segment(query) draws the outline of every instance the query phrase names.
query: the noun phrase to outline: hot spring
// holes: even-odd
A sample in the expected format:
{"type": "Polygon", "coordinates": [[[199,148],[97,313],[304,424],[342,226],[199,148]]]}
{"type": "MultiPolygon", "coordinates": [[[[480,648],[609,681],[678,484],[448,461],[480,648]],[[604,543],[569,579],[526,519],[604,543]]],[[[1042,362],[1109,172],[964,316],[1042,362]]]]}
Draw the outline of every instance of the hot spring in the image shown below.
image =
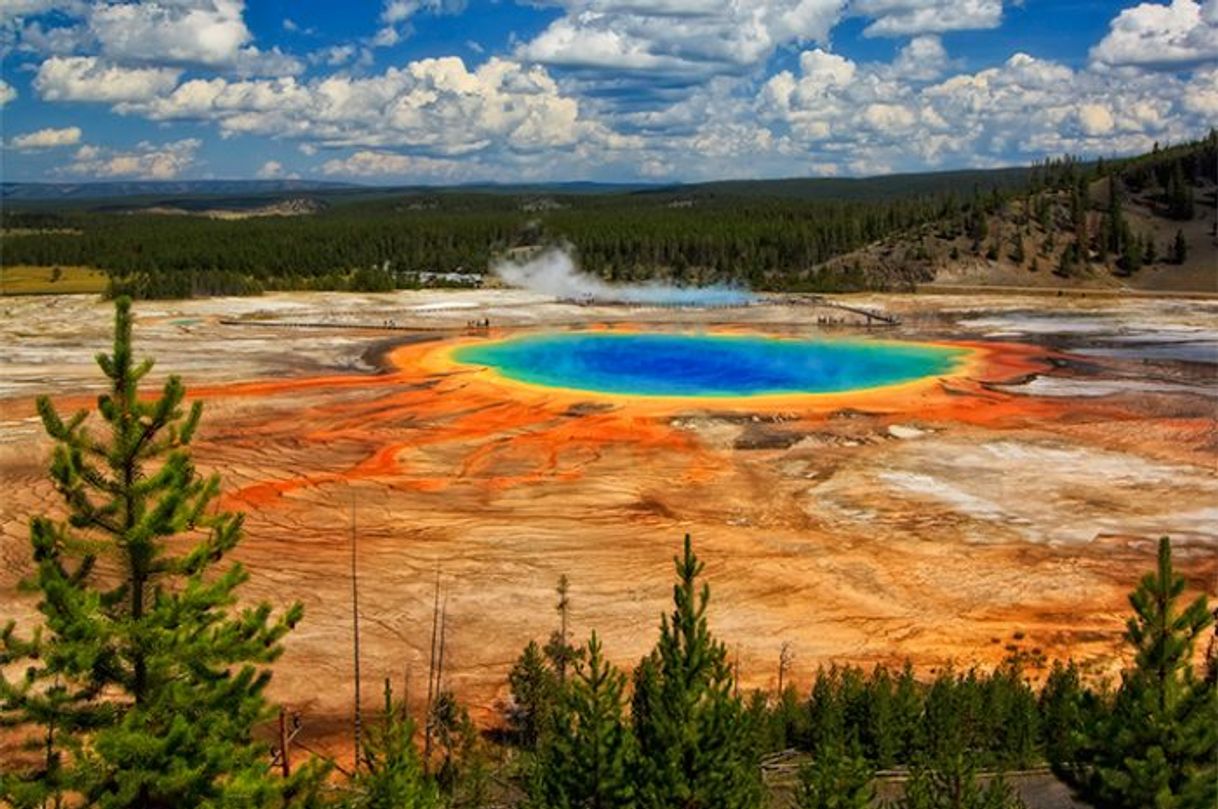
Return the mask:
{"type": "Polygon", "coordinates": [[[578,332],[536,334],[460,347],[452,357],[459,363],[489,367],[504,378],[532,385],[620,395],[671,397],[741,397],[767,395],[839,393],[894,385],[955,372],[969,351],[929,344],[863,340],[802,340],[755,336],[578,332]]]}

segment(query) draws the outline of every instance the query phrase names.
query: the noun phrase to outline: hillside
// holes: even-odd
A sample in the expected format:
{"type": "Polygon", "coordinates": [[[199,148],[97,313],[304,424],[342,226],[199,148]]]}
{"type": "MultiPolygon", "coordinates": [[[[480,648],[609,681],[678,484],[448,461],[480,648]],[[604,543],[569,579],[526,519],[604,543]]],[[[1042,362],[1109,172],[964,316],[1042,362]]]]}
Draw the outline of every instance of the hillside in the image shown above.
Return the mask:
{"type": "Polygon", "coordinates": [[[812,274],[859,278],[870,288],[906,288],[912,285],[949,285],[1069,288],[1105,288],[1218,293],[1218,136],[1212,133],[1205,140],[1120,161],[1084,166],[1068,160],[1045,164],[1034,171],[1027,186],[1015,193],[978,195],[938,219],[824,262],[812,274]]]}

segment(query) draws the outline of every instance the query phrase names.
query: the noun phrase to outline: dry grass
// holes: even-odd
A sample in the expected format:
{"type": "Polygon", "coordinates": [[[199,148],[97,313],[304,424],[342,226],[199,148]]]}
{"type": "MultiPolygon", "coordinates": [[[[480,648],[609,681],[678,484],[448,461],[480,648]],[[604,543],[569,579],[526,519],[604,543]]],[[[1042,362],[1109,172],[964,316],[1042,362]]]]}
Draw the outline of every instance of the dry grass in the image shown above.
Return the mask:
{"type": "Polygon", "coordinates": [[[58,268],[60,272],[56,279],[54,267],[20,266],[0,267],[0,295],[73,294],[95,294],[103,292],[106,286],[107,276],[101,271],[92,268],[76,266],[67,266],[58,268]]]}

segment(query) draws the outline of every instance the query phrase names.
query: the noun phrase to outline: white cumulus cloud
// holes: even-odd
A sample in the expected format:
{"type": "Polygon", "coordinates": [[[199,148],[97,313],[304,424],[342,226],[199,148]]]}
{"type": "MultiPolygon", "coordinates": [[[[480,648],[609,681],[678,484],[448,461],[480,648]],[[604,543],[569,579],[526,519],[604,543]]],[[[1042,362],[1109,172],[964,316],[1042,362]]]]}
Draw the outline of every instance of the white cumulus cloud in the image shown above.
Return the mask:
{"type": "Polygon", "coordinates": [[[19,97],[17,91],[7,82],[0,78],[0,108],[19,97]]]}
{"type": "MultiPolygon", "coordinates": [[[[21,44],[24,49],[44,53],[100,56],[107,63],[122,67],[155,66],[179,66],[208,68],[243,76],[296,74],[303,70],[303,62],[276,49],[262,50],[252,44],[252,34],[244,20],[245,0],[161,0],[157,2],[120,2],[101,0],[92,3],[74,2],[53,4],[60,20],[67,19],[70,24],[45,27],[37,20],[21,28],[21,44]]],[[[19,0],[19,4],[32,8],[33,0],[19,0]]],[[[51,10],[45,7],[24,16],[31,16],[51,10]]]]}
{"type": "Polygon", "coordinates": [[[1218,106],[1218,90],[1213,87],[1216,70],[1190,79],[1159,74],[1079,69],[1017,53],[998,67],[951,76],[931,85],[902,75],[890,65],[853,62],[819,50],[802,53],[800,74],[784,71],[765,82],[757,97],[757,110],[779,138],[786,136],[804,152],[853,172],[852,164],[914,170],[946,164],[987,165],[1024,162],[1048,155],[1126,153],[1150,148],[1155,141],[1180,141],[1203,132],[1218,106]]]}
{"type": "Polygon", "coordinates": [[[75,145],[80,142],[82,135],[82,130],[78,127],[73,126],[64,128],[46,128],[13,137],[10,144],[14,149],[29,151],[75,145]]]}
{"type": "Polygon", "coordinates": [[[256,176],[263,179],[272,179],[284,176],[284,167],[279,161],[269,160],[264,163],[257,172],[256,176]]]}
{"type": "Polygon", "coordinates": [[[1124,10],[1111,21],[1109,33],[1089,52],[1092,61],[1112,66],[1132,65],[1176,68],[1180,66],[1218,60],[1218,0],[1207,0],[1204,4],[1189,0],[1174,0],[1170,4],[1144,3],[1124,10]]]}
{"type": "Polygon", "coordinates": [[[91,101],[112,103],[148,100],[172,90],[182,72],[179,68],[157,67],[128,68],[107,64],[92,56],[53,56],[40,65],[32,84],[42,99],[50,101],[91,101]]]}
{"type": "Polygon", "coordinates": [[[494,57],[471,72],[459,57],[418,60],[367,78],[334,75],[305,83],[293,79],[231,81],[221,78],[190,80],[162,96],[119,105],[117,110],[159,120],[207,120],[216,121],[224,134],[242,133],[306,139],[325,146],[374,148],[409,147],[415,151],[447,155],[466,154],[494,146],[515,151],[528,152],[571,146],[582,138],[604,134],[597,126],[581,120],[577,101],[564,95],[544,69],[494,57]]]}
{"type": "Polygon", "coordinates": [[[147,141],[139,143],[133,150],[127,151],[109,149],[90,145],[81,146],[75,154],[71,163],[57,170],[57,173],[99,178],[125,178],[163,180],[174,179],[196,164],[196,154],[202,143],[197,139],[184,139],[175,142],[156,144],[147,141]]]}
{"type": "Polygon", "coordinates": [[[326,174],[352,177],[423,181],[441,181],[450,182],[467,178],[472,165],[461,161],[370,150],[360,150],[344,159],[332,159],[323,164],[322,171],[326,174]]]}
{"type": "Polygon", "coordinates": [[[1002,22],[1003,0],[852,0],[850,13],[874,20],[863,30],[866,36],[904,36],[951,31],[997,28],[1002,22]]]}
{"type": "Polygon", "coordinates": [[[710,0],[659,0],[654,3],[640,3],[633,0],[563,0],[565,14],[517,50],[520,57],[526,60],[573,69],[648,71],[694,77],[741,71],[765,61],[783,43],[824,41],[839,16],[845,0],[759,0],[747,3],[727,3],[710,0]]]}

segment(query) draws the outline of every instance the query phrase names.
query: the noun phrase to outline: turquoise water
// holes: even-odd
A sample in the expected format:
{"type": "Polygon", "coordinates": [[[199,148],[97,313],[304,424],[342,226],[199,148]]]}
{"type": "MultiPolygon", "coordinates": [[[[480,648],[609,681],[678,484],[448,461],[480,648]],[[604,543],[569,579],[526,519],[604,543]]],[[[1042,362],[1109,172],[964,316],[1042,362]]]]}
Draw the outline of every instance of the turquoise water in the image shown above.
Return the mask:
{"type": "Polygon", "coordinates": [[[704,396],[737,397],[771,394],[837,393],[900,383],[952,372],[962,359],[966,351],[922,344],[855,340],[786,340],[755,336],[734,336],[585,332],[539,334],[461,347],[453,354],[457,362],[492,367],[506,378],[535,385],[617,394],[649,396],[704,396]]]}

